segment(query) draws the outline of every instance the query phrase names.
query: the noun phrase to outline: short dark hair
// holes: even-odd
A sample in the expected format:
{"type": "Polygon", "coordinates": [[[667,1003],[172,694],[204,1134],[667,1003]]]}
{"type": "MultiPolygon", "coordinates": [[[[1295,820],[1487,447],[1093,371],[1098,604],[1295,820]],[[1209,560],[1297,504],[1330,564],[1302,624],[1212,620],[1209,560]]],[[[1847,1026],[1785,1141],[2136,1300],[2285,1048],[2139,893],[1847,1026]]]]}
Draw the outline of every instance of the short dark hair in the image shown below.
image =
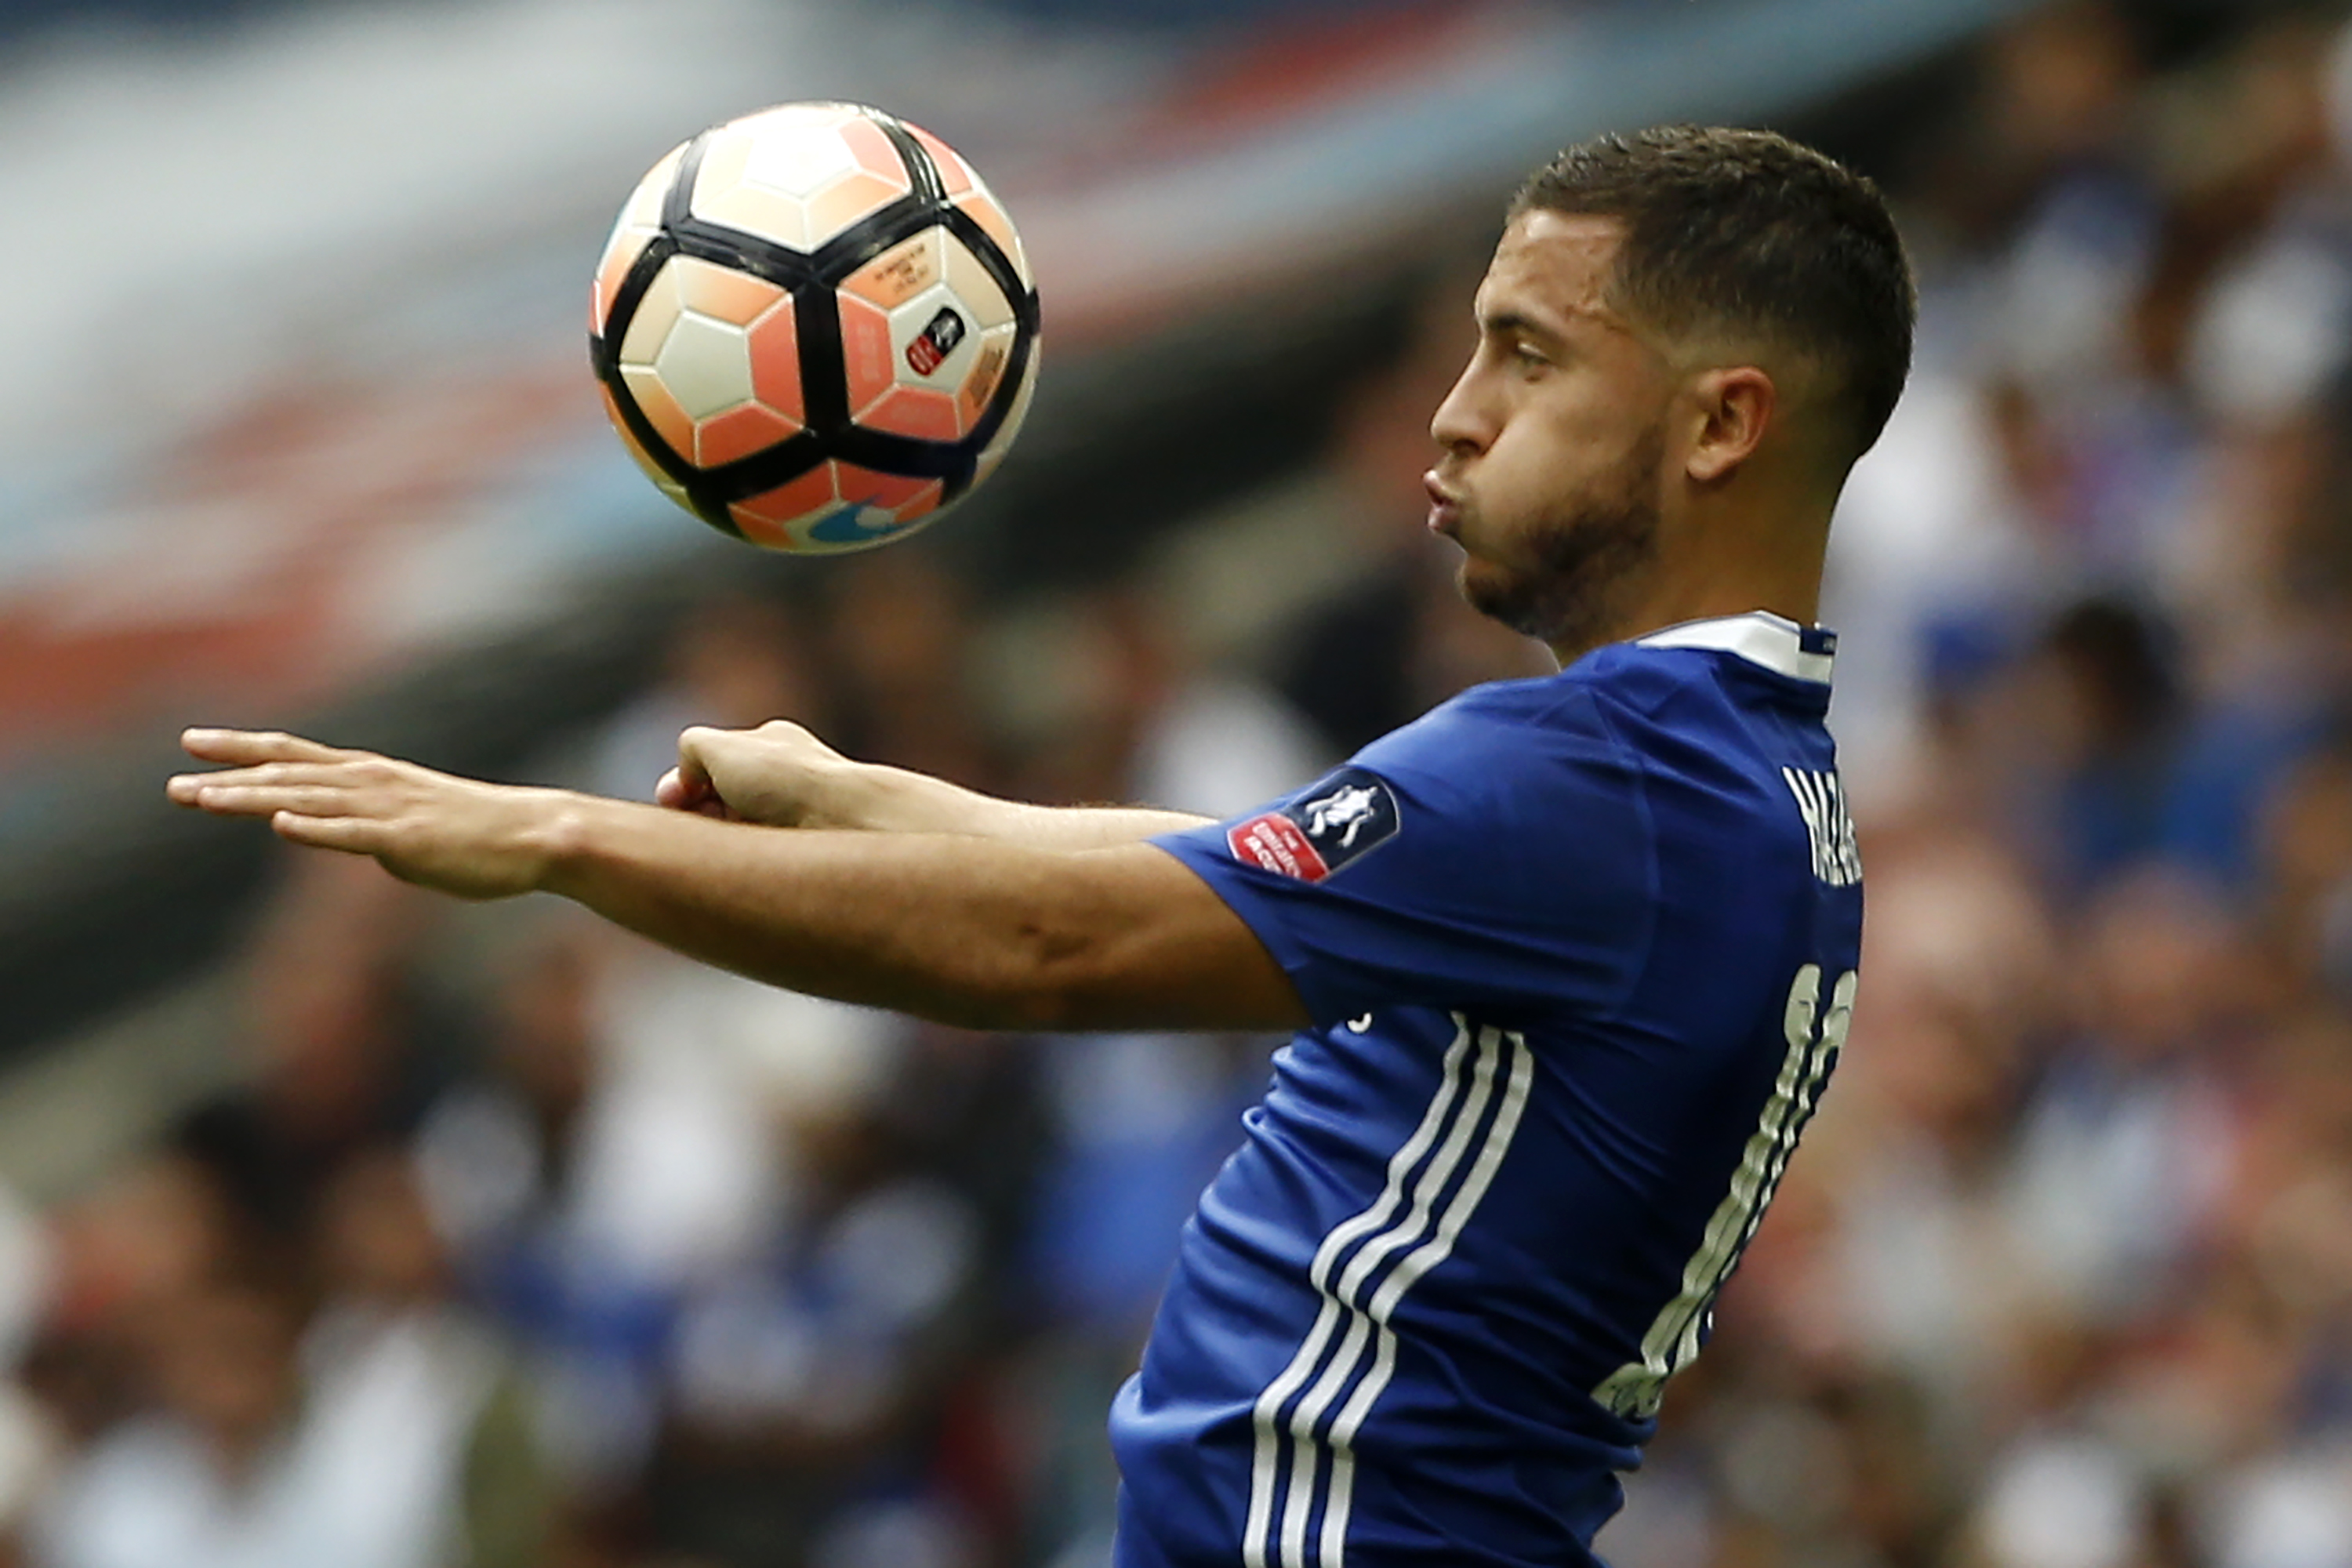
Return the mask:
{"type": "Polygon", "coordinates": [[[1819,361],[1836,379],[1857,458],[1876,441],[1897,401],[1909,371],[1916,311],[1916,284],[1894,220],[1874,184],[1810,148],[1770,132],[1682,124],[1598,137],[1570,147],[1525,183],[1510,205],[1511,218],[1537,209],[1618,219],[1625,230],[1616,265],[1615,291],[1635,317],[1671,333],[1718,328],[1764,339],[1819,361]]]}

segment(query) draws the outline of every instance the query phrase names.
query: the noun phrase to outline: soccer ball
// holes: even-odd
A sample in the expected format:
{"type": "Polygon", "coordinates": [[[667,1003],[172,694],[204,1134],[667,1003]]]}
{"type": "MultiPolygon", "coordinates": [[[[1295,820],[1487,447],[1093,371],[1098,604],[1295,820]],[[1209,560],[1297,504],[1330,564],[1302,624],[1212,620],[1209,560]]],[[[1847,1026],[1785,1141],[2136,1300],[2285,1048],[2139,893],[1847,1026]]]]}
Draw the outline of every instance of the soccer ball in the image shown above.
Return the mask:
{"type": "Polygon", "coordinates": [[[795,102],[711,128],[660,159],[630,196],[606,245],[592,287],[590,357],[622,441],[664,494],[716,529],[769,548],[813,554],[860,550],[902,537],[935,519],[998,466],[1029,406],[1038,360],[1038,301],[1021,242],[1008,216],[971,166],[937,137],[870,107],[795,102]]]}

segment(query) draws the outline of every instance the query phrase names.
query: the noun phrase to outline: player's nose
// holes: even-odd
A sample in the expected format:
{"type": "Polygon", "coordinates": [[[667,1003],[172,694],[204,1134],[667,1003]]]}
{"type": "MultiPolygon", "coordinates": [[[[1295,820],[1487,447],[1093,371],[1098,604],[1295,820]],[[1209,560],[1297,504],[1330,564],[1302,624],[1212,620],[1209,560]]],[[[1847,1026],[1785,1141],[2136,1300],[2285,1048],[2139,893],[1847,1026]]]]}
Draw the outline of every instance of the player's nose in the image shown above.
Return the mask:
{"type": "Polygon", "coordinates": [[[1482,452],[1493,440],[1493,420],[1477,394],[1474,364],[1464,373],[1443,399],[1432,417],[1430,431],[1433,441],[1449,452],[1482,452]]]}

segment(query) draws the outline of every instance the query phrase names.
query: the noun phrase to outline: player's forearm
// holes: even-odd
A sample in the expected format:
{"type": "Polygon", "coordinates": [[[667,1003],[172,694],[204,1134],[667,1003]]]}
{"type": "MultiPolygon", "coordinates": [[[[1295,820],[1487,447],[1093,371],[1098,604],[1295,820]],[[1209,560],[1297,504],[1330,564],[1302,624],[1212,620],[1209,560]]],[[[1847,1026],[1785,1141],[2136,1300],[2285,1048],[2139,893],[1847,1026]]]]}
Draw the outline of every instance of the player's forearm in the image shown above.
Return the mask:
{"type": "Polygon", "coordinates": [[[574,796],[551,831],[542,887],[687,955],[794,990],[978,1027],[1057,1027],[1085,1023],[1086,973],[1101,942],[1117,940],[1121,919],[1056,864],[1061,858],[971,833],[886,833],[766,828],[574,796]]]}
{"type": "Polygon", "coordinates": [[[1049,808],[1000,800],[928,775],[844,757],[795,721],[775,719],[752,730],[727,731],[695,725],[680,733],[680,766],[662,780],[656,795],[663,804],[701,812],[715,806],[740,821],[803,828],[949,834],[1053,850],[1083,850],[1133,844],[1160,833],[1194,826],[1204,820],[1183,814],[1140,808],[1049,808]]]}
{"type": "Polygon", "coordinates": [[[688,806],[709,795],[680,773],[664,781],[665,806],[467,780],[411,763],[275,732],[190,729],[182,738],[192,757],[227,766],[168,780],[172,800],[217,816],[265,819],[288,841],[374,858],[403,879],[474,900],[551,890],[687,954],[793,989],[982,1027],[1265,1029],[1297,1026],[1307,1018],[1292,980],[1244,921],[1176,857],[1132,841],[1080,852],[1055,852],[969,834],[834,831],[723,820],[688,806]]]}
{"type": "Polygon", "coordinates": [[[1138,842],[1158,835],[1199,826],[1210,819],[1188,814],[1144,807],[1050,807],[995,798],[923,773],[873,764],[855,764],[829,793],[828,825],[906,833],[941,833],[990,839],[1035,849],[1076,851],[1138,842]]]}

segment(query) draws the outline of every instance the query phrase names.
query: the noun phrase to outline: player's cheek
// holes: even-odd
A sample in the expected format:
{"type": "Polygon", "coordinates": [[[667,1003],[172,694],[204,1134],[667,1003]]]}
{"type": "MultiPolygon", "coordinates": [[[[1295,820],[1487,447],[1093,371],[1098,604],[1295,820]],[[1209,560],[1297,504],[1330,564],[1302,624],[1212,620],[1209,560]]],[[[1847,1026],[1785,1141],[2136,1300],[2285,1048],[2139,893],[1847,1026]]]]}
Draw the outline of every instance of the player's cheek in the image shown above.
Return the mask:
{"type": "Polygon", "coordinates": [[[1482,553],[1507,552],[1517,538],[1526,531],[1526,519],[1540,500],[1546,477],[1541,464],[1527,462],[1528,454],[1517,447],[1507,450],[1498,446],[1480,472],[1475,519],[1465,533],[1475,534],[1475,539],[1465,538],[1465,544],[1474,543],[1482,553]]]}

